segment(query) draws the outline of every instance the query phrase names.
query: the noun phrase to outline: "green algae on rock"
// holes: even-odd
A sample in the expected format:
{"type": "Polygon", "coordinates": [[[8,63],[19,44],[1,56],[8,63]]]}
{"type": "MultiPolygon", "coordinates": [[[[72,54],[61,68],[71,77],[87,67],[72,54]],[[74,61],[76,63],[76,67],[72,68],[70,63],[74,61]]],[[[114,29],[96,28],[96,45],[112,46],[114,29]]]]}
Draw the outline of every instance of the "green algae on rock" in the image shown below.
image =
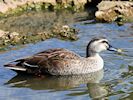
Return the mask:
{"type": "Polygon", "coordinates": [[[52,33],[45,32],[33,33],[24,34],[20,33],[22,34],[15,32],[11,32],[0,30],[0,50],[7,50],[3,48],[7,48],[11,45],[14,45],[32,43],[36,43],[36,42],[45,40],[51,38],[58,38],[64,40],[68,40],[73,41],[78,39],[77,34],[76,35],[77,31],[73,28],[72,28],[67,25],[62,25],[64,26],[59,25],[55,25],[56,27],[51,28],[52,32],[52,33]]]}
{"type": "Polygon", "coordinates": [[[6,15],[4,16],[10,15],[21,13],[25,11],[33,10],[38,11],[45,10],[54,11],[66,9],[77,12],[84,9],[84,7],[87,2],[87,0],[79,0],[81,1],[77,0],[23,0],[25,1],[21,0],[23,1],[13,0],[8,1],[6,0],[7,1],[3,0],[6,2],[0,1],[0,14],[1,12],[0,16],[6,15]]]}
{"type": "Polygon", "coordinates": [[[78,31],[69,25],[79,21],[81,17],[82,18],[88,18],[88,13],[86,12],[80,12],[76,13],[70,12],[68,10],[65,10],[56,12],[44,11],[35,11],[25,12],[22,14],[8,17],[0,19],[0,36],[1,40],[0,44],[0,48],[5,47],[12,47],[12,45],[18,46],[22,44],[35,43],[39,41],[42,41],[51,38],[57,38],[59,39],[73,41],[78,39],[77,35],[78,31]]]}

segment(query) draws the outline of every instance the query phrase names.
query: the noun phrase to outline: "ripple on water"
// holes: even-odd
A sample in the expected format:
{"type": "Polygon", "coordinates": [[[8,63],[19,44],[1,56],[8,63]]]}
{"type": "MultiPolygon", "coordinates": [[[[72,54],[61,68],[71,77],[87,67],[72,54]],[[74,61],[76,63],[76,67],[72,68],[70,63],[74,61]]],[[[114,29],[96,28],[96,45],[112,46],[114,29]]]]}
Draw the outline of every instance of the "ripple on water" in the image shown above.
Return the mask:
{"type": "MultiPolygon", "coordinates": [[[[83,99],[100,98],[116,100],[121,99],[133,99],[132,95],[133,93],[133,79],[132,75],[133,65],[133,52],[132,54],[133,48],[133,36],[132,34],[133,28],[131,28],[132,24],[128,23],[123,25],[124,26],[118,26],[114,23],[110,24],[105,23],[85,24],[84,25],[85,22],[77,23],[76,22],[73,26],[80,30],[78,35],[80,36],[79,40],[74,42],[58,40],[59,39],[50,39],[43,42],[41,42],[34,44],[29,44],[27,45],[23,48],[17,50],[13,50],[0,54],[0,65],[1,63],[0,72],[1,83],[0,86],[0,98],[6,100],[10,99],[17,100],[23,100],[28,99],[35,100],[40,99],[38,100],[49,99],[83,99]],[[89,40],[95,36],[106,36],[115,47],[123,48],[126,52],[123,53],[125,54],[119,54],[108,52],[108,51],[101,54],[103,58],[105,61],[104,72],[101,78],[95,83],[88,80],[85,83],[84,79],[85,80],[90,78],[79,76],[81,77],[72,78],[68,77],[63,78],[55,77],[44,77],[43,79],[34,77],[20,76],[15,76],[16,74],[15,73],[4,68],[3,69],[3,64],[16,59],[23,57],[29,56],[33,54],[46,49],[59,47],[64,48],[70,49],[83,56],[85,56],[85,54],[86,46],[89,40]]],[[[97,74],[93,75],[94,76],[97,74]]]]}

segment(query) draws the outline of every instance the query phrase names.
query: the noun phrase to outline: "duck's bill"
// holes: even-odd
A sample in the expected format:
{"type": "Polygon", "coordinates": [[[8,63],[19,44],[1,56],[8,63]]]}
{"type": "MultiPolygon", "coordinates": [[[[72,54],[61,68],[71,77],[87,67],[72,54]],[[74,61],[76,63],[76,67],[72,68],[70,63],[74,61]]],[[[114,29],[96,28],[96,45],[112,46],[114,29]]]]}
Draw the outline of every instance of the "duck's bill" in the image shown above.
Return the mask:
{"type": "Polygon", "coordinates": [[[111,51],[118,52],[122,52],[122,50],[117,48],[115,48],[110,45],[109,44],[109,48],[106,50],[111,51]]]}

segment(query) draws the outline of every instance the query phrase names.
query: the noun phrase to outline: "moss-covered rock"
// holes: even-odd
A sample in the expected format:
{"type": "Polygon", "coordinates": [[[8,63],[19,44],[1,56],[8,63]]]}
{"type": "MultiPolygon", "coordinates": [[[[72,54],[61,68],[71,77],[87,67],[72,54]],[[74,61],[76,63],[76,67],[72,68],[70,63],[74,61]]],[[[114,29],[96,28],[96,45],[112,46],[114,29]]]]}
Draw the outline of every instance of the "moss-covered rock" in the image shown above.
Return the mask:
{"type": "Polygon", "coordinates": [[[4,0],[4,2],[1,1],[0,4],[0,13],[2,13],[6,15],[8,14],[11,15],[9,14],[14,14],[22,12],[28,10],[34,10],[38,11],[43,10],[51,10],[49,11],[65,9],[76,11],[80,11],[78,10],[84,9],[84,7],[87,2],[87,0],[20,0],[22,1],[14,0],[4,0]]]}
{"type": "Polygon", "coordinates": [[[77,40],[78,38],[76,33],[78,32],[76,30],[72,28],[67,25],[63,25],[63,26],[57,24],[53,26],[52,29],[51,29],[54,36],[55,37],[65,40],[77,40]]]}
{"type": "MultiPolygon", "coordinates": [[[[65,40],[69,40],[73,41],[78,39],[77,35],[77,31],[73,28],[67,25],[70,24],[71,24],[80,18],[84,17],[88,17],[88,13],[86,12],[79,12],[77,13],[72,11],[72,12],[69,11],[64,8],[61,9],[63,10],[55,11],[47,11],[46,8],[56,10],[53,5],[52,5],[49,3],[28,3],[28,4],[21,6],[18,7],[18,10],[17,8],[13,10],[11,8],[11,12],[7,13],[7,15],[12,15],[5,17],[5,16],[0,19],[0,30],[1,28],[0,35],[0,47],[2,51],[4,47],[8,48],[9,47],[13,47],[11,46],[22,44],[33,43],[51,38],[56,38],[65,40]],[[38,9],[44,9],[43,11],[41,10],[41,11],[38,9]],[[33,9],[35,11],[30,11],[33,9]],[[25,11],[27,12],[22,12],[25,11]]],[[[71,6],[68,5],[67,8],[72,9],[71,6]]],[[[62,4],[58,4],[61,6],[59,7],[63,7],[62,4]]],[[[58,6],[57,3],[56,5],[58,6]]],[[[74,5],[73,6],[74,8],[74,5]]]]}
{"type": "Polygon", "coordinates": [[[4,46],[5,48],[10,46],[11,45],[25,44],[30,43],[36,43],[36,42],[45,40],[51,38],[57,38],[65,40],[76,40],[78,39],[76,34],[77,32],[76,30],[72,28],[67,25],[62,25],[64,26],[58,25],[54,25],[54,27],[51,27],[51,31],[52,29],[51,33],[46,32],[32,33],[23,34],[15,32],[11,32],[0,30],[0,50],[3,50],[4,46]]]}

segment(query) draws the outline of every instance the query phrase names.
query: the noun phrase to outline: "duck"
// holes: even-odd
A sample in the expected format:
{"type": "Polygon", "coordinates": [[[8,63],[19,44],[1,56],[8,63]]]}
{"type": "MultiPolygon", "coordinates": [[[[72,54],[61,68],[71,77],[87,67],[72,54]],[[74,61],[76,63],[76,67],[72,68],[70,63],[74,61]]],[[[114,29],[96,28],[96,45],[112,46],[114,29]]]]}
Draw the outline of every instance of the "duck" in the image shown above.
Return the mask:
{"type": "Polygon", "coordinates": [[[101,52],[106,50],[118,52],[118,49],[113,47],[110,45],[108,40],[104,37],[95,37],[91,39],[86,48],[86,57],[83,57],[78,54],[77,54],[74,52],[64,48],[58,48],[48,49],[41,52],[35,54],[29,57],[24,58],[13,61],[4,65],[7,68],[17,72],[18,73],[28,74],[37,75],[44,75],[46,74],[59,76],[64,75],[76,75],[92,73],[103,69],[104,65],[104,62],[102,58],[99,54],[101,52]]]}

